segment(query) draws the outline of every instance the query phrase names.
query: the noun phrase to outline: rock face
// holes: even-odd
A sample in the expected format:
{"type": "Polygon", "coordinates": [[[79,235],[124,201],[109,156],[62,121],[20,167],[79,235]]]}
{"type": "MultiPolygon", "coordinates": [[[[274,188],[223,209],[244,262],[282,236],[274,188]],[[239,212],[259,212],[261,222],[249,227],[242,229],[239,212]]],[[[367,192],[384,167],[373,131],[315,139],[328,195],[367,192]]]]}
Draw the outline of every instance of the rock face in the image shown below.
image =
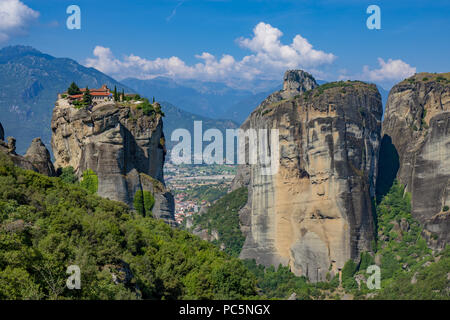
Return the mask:
{"type": "Polygon", "coordinates": [[[49,153],[45,146],[39,138],[34,139],[32,144],[30,147],[30,152],[28,157],[24,157],[16,153],[16,139],[12,137],[8,137],[8,142],[4,142],[4,131],[2,126],[0,122],[0,151],[8,156],[12,161],[15,165],[27,170],[31,170],[43,174],[50,176],[53,176],[55,172],[51,161],[49,153]]]}
{"type": "Polygon", "coordinates": [[[299,94],[312,89],[318,86],[315,80],[312,75],[308,73],[301,70],[289,70],[285,72],[283,82],[283,91],[288,92],[295,92],[299,94]]]}
{"type": "MultiPolygon", "coordinates": [[[[380,139],[382,108],[381,98],[376,86],[358,82],[340,82],[323,85],[299,95],[304,89],[304,83],[296,82],[299,89],[295,91],[296,75],[305,75],[300,71],[291,71],[286,74],[284,88],[298,92],[283,99],[283,91],[272,95],[259,106],[242,125],[241,129],[279,129],[279,170],[273,175],[262,175],[262,164],[241,165],[233,183],[233,188],[247,186],[249,190],[249,202],[240,212],[241,230],[247,238],[240,257],[244,259],[256,259],[257,263],[268,265],[289,265],[295,274],[307,276],[311,281],[324,280],[331,267],[332,272],[337,273],[349,259],[358,260],[361,251],[370,249],[374,233],[371,199],[374,195],[380,139]],[[274,102],[274,95],[281,98],[274,102]]],[[[316,87],[315,81],[310,75],[306,79],[307,87],[316,87]]],[[[274,148],[273,143],[269,142],[270,148],[274,148]]]]}
{"type": "Polygon", "coordinates": [[[290,99],[303,93],[309,90],[316,88],[318,85],[313,77],[308,73],[301,70],[287,70],[284,75],[283,89],[272,94],[268,97],[261,103],[260,107],[264,107],[269,105],[280,101],[284,99],[290,99]]]}
{"type": "Polygon", "coordinates": [[[126,106],[114,103],[103,103],[90,109],[76,109],[64,99],[59,99],[53,111],[52,122],[52,147],[55,159],[55,167],[60,168],[72,166],[80,178],[85,170],[90,169],[94,171],[98,177],[98,195],[114,200],[123,202],[133,208],[133,200],[137,191],[150,191],[156,200],[152,212],[154,217],[163,219],[170,224],[174,223],[173,213],[174,209],[173,196],[165,189],[163,175],[163,168],[165,153],[162,116],[156,112],[146,116],[134,106],[126,106]]]}
{"type": "MultiPolygon", "coordinates": [[[[406,190],[412,194],[412,215],[425,226],[425,234],[430,236],[430,244],[437,248],[441,248],[450,241],[450,210],[444,211],[445,206],[450,206],[450,73],[438,74],[421,73],[401,82],[392,88],[389,95],[382,132],[383,139],[390,139],[398,155],[398,171],[395,175],[399,181],[406,186],[406,190]]],[[[383,161],[395,161],[395,159],[379,159],[383,161]]]]}
{"type": "Polygon", "coordinates": [[[25,159],[26,159],[32,163],[38,171],[40,173],[49,176],[55,176],[55,170],[52,162],[51,161],[50,153],[49,152],[41,140],[41,138],[35,138],[32,142],[25,155],[25,159]]]}

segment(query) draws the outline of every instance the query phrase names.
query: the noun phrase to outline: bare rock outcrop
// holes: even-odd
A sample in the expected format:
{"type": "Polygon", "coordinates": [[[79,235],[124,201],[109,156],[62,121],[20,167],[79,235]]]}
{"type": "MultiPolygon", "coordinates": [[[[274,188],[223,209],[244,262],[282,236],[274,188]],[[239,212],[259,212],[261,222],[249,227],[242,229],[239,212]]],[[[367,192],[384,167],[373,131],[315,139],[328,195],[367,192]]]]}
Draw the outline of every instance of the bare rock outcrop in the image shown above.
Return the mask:
{"type": "MultiPolygon", "coordinates": [[[[419,220],[425,228],[425,235],[430,235],[429,243],[438,248],[443,248],[450,240],[450,195],[450,73],[441,74],[419,73],[395,85],[390,91],[382,130],[383,140],[391,142],[393,152],[383,152],[388,146],[382,145],[382,154],[386,155],[385,159],[381,158],[380,161],[388,163],[399,161],[396,165],[389,166],[399,170],[390,174],[406,186],[406,190],[412,194],[412,216],[419,220]]],[[[380,171],[380,176],[387,173],[380,171]]]]}
{"type": "Polygon", "coordinates": [[[16,139],[13,137],[8,137],[7,142],[3,140],[4,138],[4,131],[2,126],[0,122],[0,152],[7,155],[10,160],[17,166],[27,170],[31,170],[43,174],[50,176],[53,176],[55,174],[49,153],[44,144],[41,142],[39,138],[33,140],[33,142],[31,146],[34,153],[30,153],[30,157],[25,157],[20,155],[16,153],[16,139]],[[36,144],[35,140],[40,142],[39,146],[35,145],[36,144]],[[43,167],[48,167],[49,170],[44,170],[43,167]],[[39,150],[39,155],[37,154],[39,150]]]}
{"type": "Polygon", "coordinates": [[[318,85],[312,75],[302,70],[287,70],[284,75],[283,89],[274,93],[270,95],[261,103],[260,107],[267,106],[285,99],[290,99],[301,94],[306,91],[311,90],[317,87],[318,85]]]}
{"type": "Polygon", "coordinates": [[[55,170],[49,152],[43,143],[40,138],[34,138],[24,157],[30,162],[32,163],[39,173],[49,176],[55,176],[55,170]]]}
{"type": "MultiPolygon", "coordinates": [[[[232,187],[248,186],[249,200],[246,206],[240,211],[241,229],[246,238],[240,257],[244,259],[256,259],[257,263],[268,265],[289,265],[294,274],[307,276],[311,281],[324,281],[327,272],[337,273],[349,259],[358,260],[361,251],[370,249],[374,233],[371,199],[374,195],[380,139],[382,108],[381,97],[375,85],[354,81],[332,83],[317,87],[314,80],[308,81],[313,90],[303,91],[301,81],[297,85],[301,88],[297,91],[290,76],[285,77],[284,88],[298,93],[276,100],[272,94],[257,108],[242,125],[241,129],[279,129],[279,169],[274,175],[263,175],[261,163],[240,166],[232,187]]],[[[269,149],[274,147],[269,138],[269,149]]],[[[290,71],[289,74],[305,74],[290,71]]]]}
{"type": "Polygon", "coordinates": [[[124,104],[111,102],[99,104],[91,109],[87,108],[76,109],[64,99],[59,99],[53,111],[52,122],[52,147],[54,155],[56,168],[72,166],[79,178],[87,168],[93,170],[98,177],[98,195],[114,200],[123,202],[133,208],[133,201],[137,191],[150,191],[156,201],[152,210],[153,216],[160,218],[170,224],[174,224],[174,208],[173,197],[164,186],[163,169],[165,154],[162,114],[154,112],[146,115],[132,103],[124,104]]]}

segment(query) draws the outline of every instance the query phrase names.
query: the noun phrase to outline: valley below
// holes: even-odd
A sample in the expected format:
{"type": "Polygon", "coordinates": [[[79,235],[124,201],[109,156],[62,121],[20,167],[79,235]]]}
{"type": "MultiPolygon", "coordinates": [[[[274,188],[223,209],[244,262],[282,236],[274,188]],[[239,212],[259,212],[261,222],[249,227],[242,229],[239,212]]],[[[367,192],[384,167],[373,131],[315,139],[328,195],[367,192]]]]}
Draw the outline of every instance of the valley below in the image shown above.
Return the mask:
{"type": "MultiPolygon", "coordinates": [[[[286,70],[279,90],[257,93],[204,83],[206,95],[191,92],[198,83],[178,82],[155,78],[151,81],[126,80],[124,85],[92,68],[88,69],[71,60],[51,57],[29,47],[18,46],[0,50],[0,62],[8,56],[8,65],[0,63],[3,80],[13,73],[17,82],[28,73],[14,73],[13,65],[37,69],[33,82],[27,78],[28,95],[2,89],[0,105],[5,112],[0,125],[0,299],[236,299],[343,300],[352,299],[450,299],[450,73],[417,73],[397,83],[385,99],[375,84],[354,80],[321,83],[304,70],[286,70]],[[238,164],[176,164],[172,156],[172,133],[179,128],[195,135],[195,122],[204,124],[203,129],[222,137],[228,129],[239,129],[249,134],[244,141],[245,161],[238,164]],[[250,161],[252,155],[260,156],[264,144],[252,145],[251,130],[265,133],[274,130],[279,135],[265,141],[269,152],[279,151],[276,170],[268,174],[266,163],[250,161]],[[166,82],[180,95],[178,102],[188,104],[203,97],[209,102],[196,105],[197,115],[152,96],[152,91],[170,98],[166,82]],[[83,290],[73,291],[65,286],[67,266],[77,265],[82,271],[83,290]],[[60,75],[57,84],[47,79],[44,70],[53,70],[60,75]],[[230,115],[230,119],[218,117],[211,106],[222,101],[221,115],[230,115]],[[4,109],[16,103],[20,108],[4,109]],[[193,100],[182,98],[190,93],[193,100]]],[[[204,150],[213,139],[204,139],[201,146],[204,150]]]]}

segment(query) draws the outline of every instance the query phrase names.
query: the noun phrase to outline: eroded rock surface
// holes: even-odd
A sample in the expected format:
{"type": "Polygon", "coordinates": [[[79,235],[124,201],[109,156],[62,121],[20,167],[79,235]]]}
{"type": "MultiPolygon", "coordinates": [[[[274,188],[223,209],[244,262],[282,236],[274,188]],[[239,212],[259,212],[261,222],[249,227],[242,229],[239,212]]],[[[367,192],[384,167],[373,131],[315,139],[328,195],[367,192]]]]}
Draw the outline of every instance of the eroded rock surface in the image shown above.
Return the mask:
{"type": "Polygon", "coordinates": [[[52,120],[52,147],[55,159],[55,168],[72,166],[80,178],[85,170],[90,169],[94,171],[98,177],[98,194],[103,197],[126,203],[132,208],[134,197],[137,191],[150,191],[156,200],[152,212],[155,217],[163,219],[170,224],[174,223],[173,214],[174,210],[173,197],[165,188],[163,176],[163,168],[165,153],[162,117],[159,113],[145,115],[133,105],[126,106],[114,103],[104,103],[89,109],[77,109],[67,103],[65,99],[59,99],[54,109],[52,120]]]}
{"type": "Polygon", "coordinates": [[[38,171],[40,173],[49,176],[55,176],[55,170],[49,152],[41,140],[41,138],[35,138],[32,142],[25,155],[25,159],[31,162],[38,171]]]}
{"type": "Polygon", "coordinates": [[[270,95],[261,103],[260,107],[268,106],[269,105],[280,101],[284,99],[290,99],[303,93],[309,90],[316,88],[318,85],[312,75],[302,70],[287,70],[284,75],[283,89],[274,93],[270,95]]]}
{"type": "Polygon", "coordinates": [[[20,155],[16,153],[16,139],[13,137],[7,137],[7,143],[4,139],[4,131],[2,126],[0,122],[0,152],[7,155],[8,157],[15,165],[27,170],[31,170],[43,174],[50,176],[53,176],[55,172],[51,161],[49,153],[44,144],[40,140],[39,138],[34,139],[32,144],[30,148],[32,151],[29,157],[25,157],[20,155]],[[37,145],[37,141],[41,142],[37,145]]]}
{"type": "MultiPolygon", "coordinates": [[[[436,248],[443,248],[450,240],[450,210],[445,211],[446,206],[450,206],[450,73],[440,74],[420,73],[394,86],[390,92],[386,108],[386,112],[382,131],[383,137],[388,137],[392,142],[398,154],[398,171],[395,175],[399,181],[406,186],[406,190],[412,194],[412,215],[425,226],[425,233],[431,245],[436,248]]],[[[380,159],[384,161],[395,161],[391,159],[380,159]]]]}
{"type": "Polygon", "coordinates": [[[358,82],[342,82],[316,87],[315,81],[308,78],[309,87],[315,89],[304,92],[302,83],[298,82],[299,90],[294,90],[294,82],[289,75],[285,77],[284,87],[297,93],[280,98],[279,93],[270,96],[251,114],[241,129],[279,129],[279,171],[273,175],[262,175],[262,164],[240,166],[232,188],[247,186],[249,190],[249,201],[240,213],[241,229],[247,238],[240,257],[244,259],[256,259],[257,263],[268,265],[289,265],[294,273],[307,276],[312,281],[324,280],[327,272],[337,273],[349,259],[358,260],[361,251],[370,249],[374,233],[371,199],[374,195],[380,137],[382,108],[381,98],[376,86],[358,82]]]}

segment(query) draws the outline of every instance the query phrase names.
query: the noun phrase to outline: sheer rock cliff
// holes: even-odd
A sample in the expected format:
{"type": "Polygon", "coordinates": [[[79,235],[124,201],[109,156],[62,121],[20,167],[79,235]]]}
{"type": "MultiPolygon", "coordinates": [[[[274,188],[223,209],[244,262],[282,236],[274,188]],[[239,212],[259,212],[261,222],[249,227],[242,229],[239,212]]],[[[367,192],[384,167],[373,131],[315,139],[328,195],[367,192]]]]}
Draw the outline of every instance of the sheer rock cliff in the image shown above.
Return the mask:
{"type": "Polygon", "coordinates": [[[162,219],[170,224],[174,224],[174,202],[172,194],[167,190],[164,184],[163,171],[165,152],[162,116],[158,112],[146,115],[133,104],[127,105],[112,102],[99,104],[91,109],[87,108],[76,109],[64,99],[59,99],[53,111],[51,126],[52,130],[52,147],[54,155],[56,168],[72,166],[80,179],[85,170],[92,169],[98,177],[98,195],[114,200],[124,202],[132,208],[135,195],[137,191],[150,191],[156,200],[152,210],[153,217],[162,219]]]}
{"type": "MultiPolygon", "coordinates": [[[[392,149],[382,153],[386,157],[379,160],[386,163],[386,170],[380,172],[380,176],[384,174],[389,177],[379,180],[385,182],[394,177],[406,186],[406,190],[412,194],[412,215],[421,222],[424,227],[424,232],[430,244],[435,248],[443,248],[450,240],[450,191],[450,73],[441,74],[419,73],[399,83],[392,88],[389,94],[382,131],[383,140],[382,151],[392,149]]],[[[377,187],[377,191],[381,193],[387,188],[377,187]]]]}
{"type": "MultiPolygon", "coordinates": [[[[312,281],[325,280],[327,272],[337,273],[349,259],[359,260],[361,251],[370,249],[374,233],[372,198],[375,194],[375,188],[380,140],[382,108],[381,97],[375,85],[354,81],[330,83],[318,87],[312,76],[302,71],[291,70],[285,73],[283,90],[269,96],[245,121],[240,129],[279,129],[279,169],[274,175],[264,175],[261,163],[240,165],[232,187],[248,186],[249,198],[247,205],[240,211],[241,229],[246,238],[240,257],[244,259],[256,259],[257,263],[268,265],[289,265],[292,271],[298,275],[305,275],[312,281]]],[[[269,149],[275,147],[269,138],[269,149]]],[[[247,141],[246,150],[250,149],[247,141]]]]}

